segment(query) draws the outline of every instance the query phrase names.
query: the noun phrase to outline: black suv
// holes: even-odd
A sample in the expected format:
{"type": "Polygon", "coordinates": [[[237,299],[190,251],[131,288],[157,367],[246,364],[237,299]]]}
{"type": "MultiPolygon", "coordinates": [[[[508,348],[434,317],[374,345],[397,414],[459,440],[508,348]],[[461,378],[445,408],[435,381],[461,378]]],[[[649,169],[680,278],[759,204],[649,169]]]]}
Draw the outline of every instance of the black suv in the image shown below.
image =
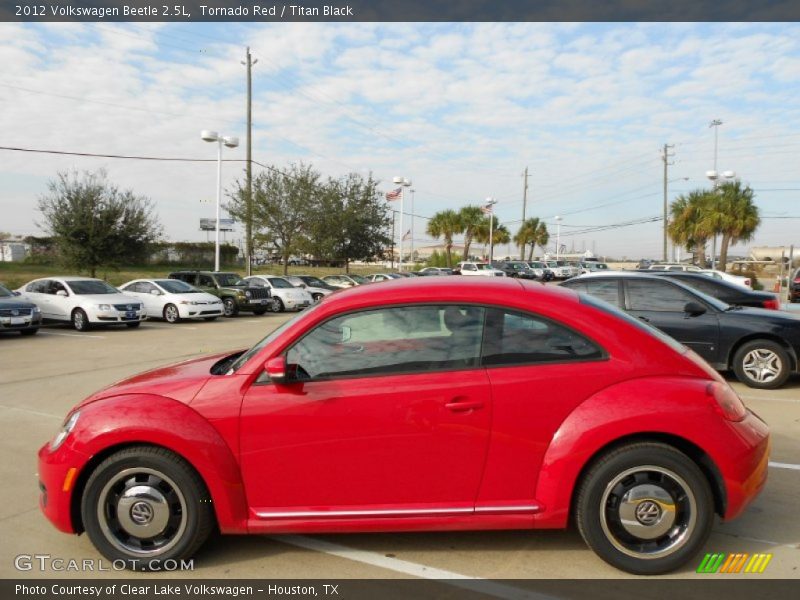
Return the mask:
{"type": "Polygon", "coordinates": [[[31,335],[36,334],[42,322],[42,315],[37,305],[20,298],[18,293],[12,292],[0,284],[0,332],[11,331],[18,331],[23,335],[31,335]]]}
{"type": "Polygon", "coordinates": [[[194,286],[203,291],[219,297],[223,301],[225,317],[233,317],[240,311],[250,311],[257,315],[261,315],[268,311],[271,300],[271,294],[268,288],[251,286],[236,273],[228,272],[196,271],[177,271],[169,274],[169,278],[179,280],[194,286]]]}
{"type": "Polygon", "coordinates": [[[536,273],[526,262],[520,261],[496,261],[491,264],[494,268],[505,272],[506,276],[525,279],[536,279],[536,273]]]}

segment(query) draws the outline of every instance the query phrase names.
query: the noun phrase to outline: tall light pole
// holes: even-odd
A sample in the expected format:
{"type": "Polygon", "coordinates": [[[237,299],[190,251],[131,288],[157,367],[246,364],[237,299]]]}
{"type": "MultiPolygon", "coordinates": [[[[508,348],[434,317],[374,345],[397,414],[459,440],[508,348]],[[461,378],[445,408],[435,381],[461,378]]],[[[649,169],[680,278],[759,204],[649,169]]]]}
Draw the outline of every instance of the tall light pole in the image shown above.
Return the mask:
{"type": "Polygon", "coordinates": [[[556,260],[559,261],[560,249],[560,229],[562,217],[558,216],[555,216],[555,220],[557,224],[557,239],[556,256],[556,260]]]}
{"type": "Polygon", "coordinates": [[[222,150],[223,144],[229,148],[234,148],[238,146],[239,142],[237,137],[229,136],[222,136],[218,132],[204,129],[201,133],[201,138],[207,142],[215,142],[218,144],[217,177],[216,212],[215,235],[215,272],[220,270],[220,220],[222,185],[221,180],[222,162],[222,150]]]}
{"type": "Polygon", "coordinates": [[[409,179],[398,176],[393,177],[393,183],[401,186],[400,201],[401,199],[400,210],[400,231],[399,252],[398,271],[402,272],[403,268],[403,239],[404,235],[403,226],[403,217],[404,209],[403,207],[405,192],[404,188],[409,187],[413,184],[409,179]]]}
{"type": "Polygon", "coordinates": [[[411,252],[410,250],[411,261],[413,262],[415,261],[414,254],[414,216],[415,218],[414,210],[415,190],[410,188],[411,196],[411,235],[410,233],[411,239],[410,238],[411,245],[411,252]]]}
{"type": "Polygon", "coordinates": [[[488,213],[490,221],[490,230],[489,243],[490,247],[489,258],[489,264],[491,265],[493,261],[493,207],[498,201],[491,197],[486,197],[486,204],[484,208],[484,212],[488,213]]]}

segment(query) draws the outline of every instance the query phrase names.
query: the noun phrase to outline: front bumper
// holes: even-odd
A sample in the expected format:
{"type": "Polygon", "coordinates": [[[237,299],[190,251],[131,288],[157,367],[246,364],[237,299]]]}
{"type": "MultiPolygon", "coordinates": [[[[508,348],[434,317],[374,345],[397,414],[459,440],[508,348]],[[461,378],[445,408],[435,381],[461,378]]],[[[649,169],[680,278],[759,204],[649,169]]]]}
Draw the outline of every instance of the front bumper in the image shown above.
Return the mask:
{"type": "Polygon", "coordinates": [[[89,458],[69,447],[69,439],[58,450],[51,452],[48,441],[38,452],[38,471],[40,495],[39,500],[40,510],[59,530],[68,533],[76,533],[71,510],[73,492],[81,472],[89,458]]]}
{"type": "Polygon", "coordinates": [[[224,310],[222,304],[215,304],[213,305],[180,305],[178,308],[179,314],[182,319],[187,319],[224,316],[224,310]]]}
{"type": "Polygon", "coordinates": [[[14,317],[0,317],[0,331],[19,331],[37,328],[42,325],[42,317],[40,312],[32,315],[25,315],[14,317]]]}
{"type": "Polygon", "coordinates": [[[92,323],[112,324],[117,323],[127,323],[138,322],[146,320],[146,315],[145,310],[141,309],[136,311],[118,311],[116,310],[102,311],[97,310],[88,314],[89,320],[92,323]]]}

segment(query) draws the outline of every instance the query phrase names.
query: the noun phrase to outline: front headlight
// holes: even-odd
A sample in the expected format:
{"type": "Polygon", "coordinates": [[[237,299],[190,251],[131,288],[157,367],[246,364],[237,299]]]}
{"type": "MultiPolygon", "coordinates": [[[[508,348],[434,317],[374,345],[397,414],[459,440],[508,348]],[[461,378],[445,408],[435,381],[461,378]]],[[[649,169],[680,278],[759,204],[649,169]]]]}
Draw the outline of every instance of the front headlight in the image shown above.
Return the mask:
{"type": "Polygon", "coordinates": [[[42,312],[38,306],[34,306],[33,311],[34,314],[42,312]]]}
{"type": "Polygon", "coordinates": [[[245,296],[249,298],[250,296],[251,298],[252,293],[248,290],[249,291],[245,291],[245,296]]]}
{"type": "Polygon", "coordinates": [[[107,304],[98,304],[97,306],[99,310],[104,311],[109,311],[112,309],[111,305],[107,304]]]}
{"type": "Polygon", "coordinates": [[[80,411],[76,411],[70,414],[62,426],[61,430],[57,434],[50,444],[50,450],[53,451],[57,450],[74,428],[80,415],[80,411]]]}

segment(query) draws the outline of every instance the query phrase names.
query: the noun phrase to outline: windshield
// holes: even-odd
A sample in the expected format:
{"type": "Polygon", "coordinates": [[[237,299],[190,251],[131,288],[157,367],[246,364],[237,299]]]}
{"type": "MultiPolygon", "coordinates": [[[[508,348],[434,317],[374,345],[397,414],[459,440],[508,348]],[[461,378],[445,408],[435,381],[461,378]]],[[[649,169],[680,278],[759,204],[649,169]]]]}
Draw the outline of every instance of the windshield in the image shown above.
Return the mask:
{"type": "Polygon", "coordinates": [[[363,284],[368,282],[368,280],[360,275],[352,274],[350,275],[349,275],[353,280],[360,284],[363,284]]]}
{"type": "Polygon", "coordinates": [[[13,296],[12,292],[11,292],[6,288],[4,286],[0,285],[0,297],[9,297],[13,296]]]}
{"type": "Polygon", "coordinates": [[[247,282],[243,281],[241,277],[237,274],[233,273],[223,273],[216,275],[217,282],[219,285],[224,287],[229,286],[246,286],[247,282]]]}
{"type": "Polygon", "coordinates": [[[325,287],[328,285],[320,279],[316,277],[308,276],[303,276],[298,278],[303,282],[310,286],[315,287],[325,287]]]}
{"type": "Polygon", "coordinates": [[[278,277],[271,277],[267,279],[271,285],[275,288],[294,288],[294,286],[285,279],[278,277]]]}
{"type": "Polygon", "coordinates": [[[311,315],[321,306],[317,304],[299,313],[291,319],[285,322],[252,347],[233,362],[227,374],[231,374],[236,372],[242,366],[253,356],[273,341],[279,337],[282,333],[299,320],[307,318],[311,315]]]}
{"type": "Polygon", "coordinates": [[[518,262],[515,262],[511,263],[506,263],[510,266],[515,270],[525,270],[529,268],[525,263],[518,262]]]}
{"type": "Polygon", "coordinates": [[[200,293],[200,290],[198,290],[189,284],[179,280],[157,280],[153,282],[165,291],[169,293],[200,293]]]}
{"type": "Polygon", "coordinates": [[[75,295],[80,295],[118,294],[119,291],[104,281],[98,280],[80,280],[78,281],[71,281],[65,282],[75,295]]]}

